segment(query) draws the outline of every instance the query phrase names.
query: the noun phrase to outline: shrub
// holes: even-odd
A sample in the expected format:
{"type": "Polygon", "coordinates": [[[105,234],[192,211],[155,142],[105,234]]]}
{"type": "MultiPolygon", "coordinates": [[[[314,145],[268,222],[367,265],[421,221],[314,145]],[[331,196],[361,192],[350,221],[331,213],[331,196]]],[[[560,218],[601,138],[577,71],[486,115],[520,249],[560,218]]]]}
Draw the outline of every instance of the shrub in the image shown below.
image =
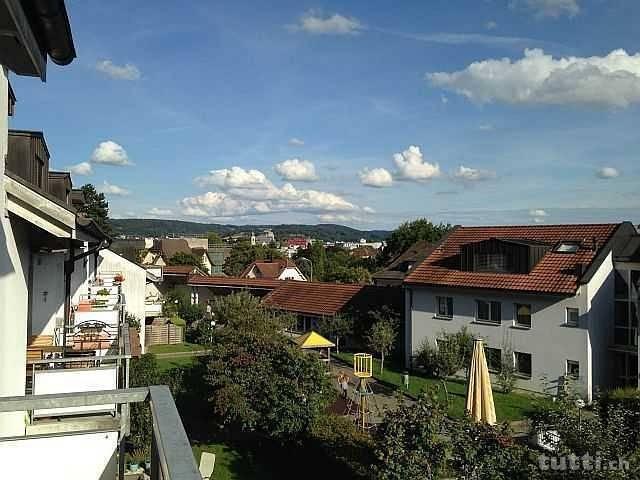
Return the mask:
{"type": "Polygon", "coordinates": [[[511,349],[503,346],[500,370],[497,376],[497,382],[503,393],[510,393],[515,386],[517,380],[516,375],[516,369],[513,363],[513,353],[511,349]]]}
{"type": "Polygon", "coordinates": [[[140,320],[134,315],[126,311],[125,315],[125,319],[129,326],[130,327],[134,328],[139,332],[140,332],[141,324],[140,320]]]}
{"type": "Polygon", "coordinates": [[[370,435],[356,428],[352,420],[343,416],[325,414],[317,417],[311,426],[310,438],[327,457],[336,461],[349,469],[350,478],[366,476],[371,465],[374,461],[373,449],[374,444],[370,435]]]}

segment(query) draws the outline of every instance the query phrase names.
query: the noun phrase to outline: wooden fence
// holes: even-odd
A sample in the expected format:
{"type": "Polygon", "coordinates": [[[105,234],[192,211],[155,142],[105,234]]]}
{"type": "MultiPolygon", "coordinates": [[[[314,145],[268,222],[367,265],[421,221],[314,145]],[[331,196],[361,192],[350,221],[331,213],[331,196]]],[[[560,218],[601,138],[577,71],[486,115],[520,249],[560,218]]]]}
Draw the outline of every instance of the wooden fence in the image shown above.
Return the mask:
{"type": "Polygon", "coordinates": [[[173,344],[179,344],[184,342],[184,331],[183,327],[177,326],[170,323],[169,324],[159,325],[154,324],[145,326],[145,346],[173,344]]]}

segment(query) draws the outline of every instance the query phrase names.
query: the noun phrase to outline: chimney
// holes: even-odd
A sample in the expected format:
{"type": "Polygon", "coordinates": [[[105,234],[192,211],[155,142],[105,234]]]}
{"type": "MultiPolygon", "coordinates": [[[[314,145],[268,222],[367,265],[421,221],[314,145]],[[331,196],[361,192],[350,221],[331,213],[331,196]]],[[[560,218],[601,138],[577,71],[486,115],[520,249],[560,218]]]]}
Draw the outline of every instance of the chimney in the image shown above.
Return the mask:
{"type": "Polygon", "coordinates": [[[597,240],[595,236],[593,237],[592,238],[592,250],[595,251],[597,250],[597,240]]]}
{"type": "Polygon", "coordinates": [[[584,273],[584,269],[585,265],[582,263],[578,263],[575,267],[575,273],[578,279],[580,279],[584,273]]]}

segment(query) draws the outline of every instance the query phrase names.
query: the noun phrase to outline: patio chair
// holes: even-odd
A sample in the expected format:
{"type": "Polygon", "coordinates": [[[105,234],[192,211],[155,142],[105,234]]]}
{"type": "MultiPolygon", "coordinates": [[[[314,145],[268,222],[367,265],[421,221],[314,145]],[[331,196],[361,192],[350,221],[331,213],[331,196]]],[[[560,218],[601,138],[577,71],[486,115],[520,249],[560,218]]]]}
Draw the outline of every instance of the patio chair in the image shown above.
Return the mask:
{"type": "Polygon", "coordinates": [[[206,452],[202,452],[200,460],[199,470],[203,480],[210,480],[214,470],[216,456],[212,453],[206,452]]]}

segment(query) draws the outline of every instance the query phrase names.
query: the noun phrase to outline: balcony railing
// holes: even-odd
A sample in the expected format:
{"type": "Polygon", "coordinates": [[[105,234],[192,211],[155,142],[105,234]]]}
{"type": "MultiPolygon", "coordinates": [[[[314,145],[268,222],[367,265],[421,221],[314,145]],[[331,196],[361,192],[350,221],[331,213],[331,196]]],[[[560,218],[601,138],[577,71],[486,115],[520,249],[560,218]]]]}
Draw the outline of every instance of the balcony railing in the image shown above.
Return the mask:
{"type": "MultiPolygon", "coordinates": [[[[109,404],[114,404],[127,411],[130,403],[149,401],[152,414],[152,425],[151,466],[150,479],[155,480],[202,480],[193,455],[189,441],[168,386],[151,386],[150,387],[114,390],[69,393],[0,398],[0,412],[18,412],[23,411],[32,412],[38,410],[82,409],[109,404]]],[[[123,435],[128,433],[128,415],[121,415],[119,443],[120,449],[118,475],[122,479],[124,474],[123,435]]],[[[47,435],[40,434],[0,439],[0,450],[4,442],[13,442],[21,440],[59,437],[65,434],[61,423],[60,430],[47,435]]],[[[46,467],[51,470],[58,468],[73,468],[66,462],[46,467]]]]}

